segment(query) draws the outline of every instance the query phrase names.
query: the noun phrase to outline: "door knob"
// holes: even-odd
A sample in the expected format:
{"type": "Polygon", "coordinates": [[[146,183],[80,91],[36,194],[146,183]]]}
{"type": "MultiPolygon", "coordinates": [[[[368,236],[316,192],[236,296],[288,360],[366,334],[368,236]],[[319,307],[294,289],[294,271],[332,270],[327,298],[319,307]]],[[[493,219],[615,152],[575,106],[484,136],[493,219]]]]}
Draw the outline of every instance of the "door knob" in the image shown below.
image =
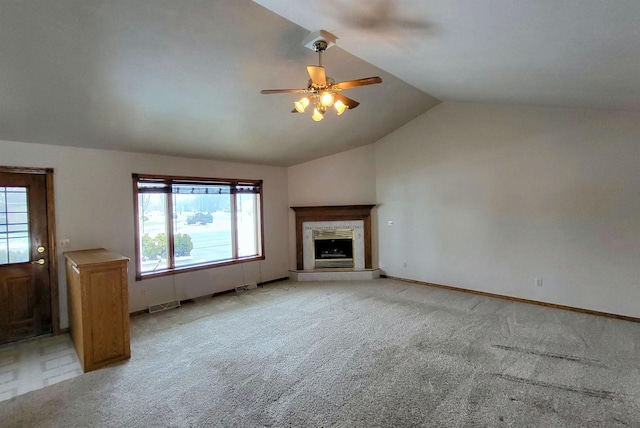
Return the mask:
{"type": "Polygon", "coordinates": [[[45,260],[44,258],[40,258],[40,259],[33,261],[29,262],[32,264],[44,265],[45,264],[45,260]]]}

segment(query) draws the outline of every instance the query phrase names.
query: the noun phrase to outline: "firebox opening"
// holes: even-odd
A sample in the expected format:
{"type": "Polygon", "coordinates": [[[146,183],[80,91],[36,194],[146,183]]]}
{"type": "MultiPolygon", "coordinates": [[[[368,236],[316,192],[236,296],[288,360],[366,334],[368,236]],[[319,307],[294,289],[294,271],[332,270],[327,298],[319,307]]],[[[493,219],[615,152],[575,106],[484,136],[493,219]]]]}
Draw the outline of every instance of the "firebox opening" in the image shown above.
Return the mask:
{"type": "Polygon", "coordinates": [[[329,268],[354,268],[353,229],[333,229],[331,230],[315,230],[313,234],[314,242],[314,256],[316,269],[329,268]]]}
{"type": "Polygon", "coordinates": [[[348,239],[333,239],[331,240],[319,240],[315,241],[316,258],[319,259],[342,258],[353,258],[353,249],[352,240],[348,239]]]}

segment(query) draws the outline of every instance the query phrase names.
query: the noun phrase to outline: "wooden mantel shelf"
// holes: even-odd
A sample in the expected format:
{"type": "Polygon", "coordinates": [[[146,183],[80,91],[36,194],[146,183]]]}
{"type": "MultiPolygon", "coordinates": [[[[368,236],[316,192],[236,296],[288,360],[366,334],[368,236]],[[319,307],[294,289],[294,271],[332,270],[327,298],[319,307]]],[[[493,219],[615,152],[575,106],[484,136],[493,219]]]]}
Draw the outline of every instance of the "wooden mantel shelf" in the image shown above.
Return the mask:
{"type": "Polygon", "coordinates": [[[370,205],[347,205],[325,206],[304,206],[290,207],[295,211],[298,216],[299,214],[304,215],[335,215],[340,216],[340,220],[346,215],[350,215],[354,213],[360,214],[369,215],[372,208],[376,206],[374,203],[370,205]]]}
{"type": "Polygon", "coordinates": [[[364,222],[365,269],[372,269],[371,242],[371,209],[375,207],[375,203],[369,205],[347,205],[325,206],[304,206],[290,207],[296,212],[296,262],[298,270],[303,270],[303,222],[320,221],[361,220],[364,222]]]}

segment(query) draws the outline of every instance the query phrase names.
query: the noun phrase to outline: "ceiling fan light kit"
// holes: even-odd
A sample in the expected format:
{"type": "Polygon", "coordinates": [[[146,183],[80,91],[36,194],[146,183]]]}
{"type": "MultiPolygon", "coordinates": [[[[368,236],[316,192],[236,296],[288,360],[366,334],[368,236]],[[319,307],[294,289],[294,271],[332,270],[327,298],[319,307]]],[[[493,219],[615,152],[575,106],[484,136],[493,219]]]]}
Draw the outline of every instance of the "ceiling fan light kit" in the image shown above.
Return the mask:
{"type": "Polygon", "coordinates": [[[318,66],[312,65],[307,66],[307,71],[310,77],[307,88],[301,89],[282,89],[262,90],[261,94],[292,93],[300,93],[309,94],[294,103],[293,113],[303,113],[309,105],[313,106],[312,120],[321,122],[328,108],[333,107],[339,117],[347,109],[356,108],[360,103],[341,94],[342,90],[360,86],[381,83],[382,79],[378,76],[335,83],[333,78],[326,76],[325,70],[322,64],[322,53],[330,47],[335,45],[336,38],[331,33],[321,30],[309,34],[303,42],[304,46],[317,52],[319,57],[318,66]]]}

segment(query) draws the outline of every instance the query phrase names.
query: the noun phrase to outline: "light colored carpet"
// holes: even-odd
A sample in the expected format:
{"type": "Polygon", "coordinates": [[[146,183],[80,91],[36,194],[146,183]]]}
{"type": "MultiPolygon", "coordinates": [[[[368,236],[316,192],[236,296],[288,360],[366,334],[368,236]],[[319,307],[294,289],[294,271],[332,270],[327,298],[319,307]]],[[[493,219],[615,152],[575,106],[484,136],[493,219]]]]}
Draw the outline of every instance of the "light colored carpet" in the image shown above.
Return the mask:
{"type": "Polygon", "coordinates": [[[279,283],[239,294],[230,294],[197,301],[180,309],[132,318],[132,359],[125,363],[80,376],[0,403],[0,424],[4,427],[76,427],[327,426],[346,427],[410,426],[529,426],[552,427],[593,426],[640,426],[640,324],[439,289],[387,279],[364,282],[279,283]]]}

